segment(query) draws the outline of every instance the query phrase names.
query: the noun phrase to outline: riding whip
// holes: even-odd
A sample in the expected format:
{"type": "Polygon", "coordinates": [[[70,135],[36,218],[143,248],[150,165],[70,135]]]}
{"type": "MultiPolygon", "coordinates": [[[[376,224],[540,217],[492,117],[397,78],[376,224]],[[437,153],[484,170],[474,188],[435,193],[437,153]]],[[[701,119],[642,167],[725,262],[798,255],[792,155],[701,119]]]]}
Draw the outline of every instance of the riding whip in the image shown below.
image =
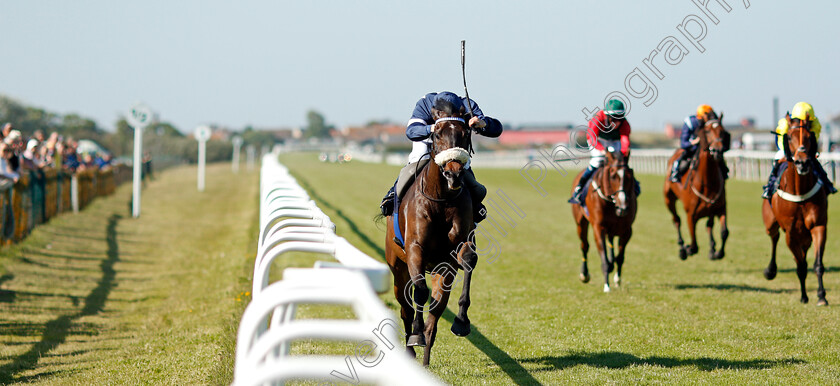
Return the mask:
{"type": "Polygon", "coordinates": [[[471,102],[467,88],[465,73],[465,40],[461,40],[461,57],[462,77],[464,86],[465,94],[467,101],[467,107],[470,118],[474,115],[471,106],[471,102]]]}

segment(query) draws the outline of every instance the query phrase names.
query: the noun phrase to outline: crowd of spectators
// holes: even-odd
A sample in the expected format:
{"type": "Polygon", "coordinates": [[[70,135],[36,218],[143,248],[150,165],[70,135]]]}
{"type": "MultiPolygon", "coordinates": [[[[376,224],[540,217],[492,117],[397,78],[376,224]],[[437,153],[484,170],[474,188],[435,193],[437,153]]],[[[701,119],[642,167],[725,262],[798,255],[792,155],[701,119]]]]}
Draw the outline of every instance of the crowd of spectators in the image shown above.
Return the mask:
{"type": "Polygon", "coordinates": [[[25,138],[20,131],[15,129],[12,124],[6,123],[0,132],[0,178],[18,181],[23,170],[38,170],[46,168],[60,169],[70,173],[78,171],[103,169],[111,165],[111,154],[92,152],[78,152],[78,142],[70,137],[64,137],[53,131],[47,138],[42,130],[35,131],[31,137],[25,138]]]}

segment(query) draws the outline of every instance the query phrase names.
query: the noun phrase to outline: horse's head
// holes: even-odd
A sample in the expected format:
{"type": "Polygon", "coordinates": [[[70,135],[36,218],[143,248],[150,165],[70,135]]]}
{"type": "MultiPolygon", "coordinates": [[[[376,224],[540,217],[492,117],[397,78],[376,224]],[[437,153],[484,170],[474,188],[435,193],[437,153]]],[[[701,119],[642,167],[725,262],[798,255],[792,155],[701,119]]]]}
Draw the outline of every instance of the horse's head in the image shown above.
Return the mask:
{"type": "Polygon", "coordinates": [[[628,167],[627,160],[623,155],[619,149],[610,146],[605,148],[606,152],[605,181],[603,182],[606,191],[605,194],[613,203],[616,209],[616,216],[622,217],[628,214],[629,208],[629,201],[628,192],[634,192],[634,182],[633,171],[628,167]]]}
{"type": "Polygon", "coordinates": [[[449,190],[459,190],[462,186],[462,173],[466,164],[470,158],[469,148],[471,137],[471,133],[464,115],[464,106],[456,106],[445,102],[436,104],[432,111],[435,122],[433,126],[431,138],[432,139],[431,156],[440,168],[445,179],[449,190]]]}
{"type": "Polygon", "coordinates": [[[724,138],[725,129],[722,123],[723,114],[719,117],[711,117],[707,119],[704,125],[698,132],[698,137],[700,140],[699,146],[701,150],[708,150],[709,152],[716,161],[722,160],[724,149],[724,138]]]}
{"type": "Polygon", "coordinates": [[[810,158],[815,156],[816,146],[816,139],[812,134],[810,130],[811,122],[808,116],[803,120],[795,118],[791,119],[789,112],[785,117],[789,128],[788,132],[785,136],[785,154],[788,161],[793,162],[799,175],[805,175],[811,172],[810,158]]]}

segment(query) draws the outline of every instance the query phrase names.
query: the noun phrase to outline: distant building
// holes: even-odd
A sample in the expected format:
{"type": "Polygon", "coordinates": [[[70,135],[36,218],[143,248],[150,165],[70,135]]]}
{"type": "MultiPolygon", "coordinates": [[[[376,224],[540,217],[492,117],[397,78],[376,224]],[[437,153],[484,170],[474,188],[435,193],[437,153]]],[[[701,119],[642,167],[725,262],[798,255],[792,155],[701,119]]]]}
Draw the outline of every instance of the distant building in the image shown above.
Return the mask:
{"type": "Polygon", "coordinates": [[[503,146],[513,146],[511,147],[526,146],[551,145],[557,143],[569,141],[572,125],[524,125],[516,128],[505,130],[499,138],[498,143],[503,146]]]}

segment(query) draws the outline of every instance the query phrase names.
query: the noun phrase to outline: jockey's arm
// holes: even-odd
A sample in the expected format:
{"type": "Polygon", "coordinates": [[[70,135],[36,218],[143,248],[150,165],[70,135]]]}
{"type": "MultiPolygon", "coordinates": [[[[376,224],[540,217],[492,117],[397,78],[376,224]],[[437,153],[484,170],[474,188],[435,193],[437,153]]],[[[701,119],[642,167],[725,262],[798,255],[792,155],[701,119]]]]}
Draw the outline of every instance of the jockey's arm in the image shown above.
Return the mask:
{"type": "Polygon", "coordinates": [[[619,130],[620,136],[621,152],[625,157],[629,155],[630,149],[630,134],[631,130],[629,122],[625,120],[621,126],[619,130]]]}
{"type": "Polygon", "coordinates": [[[481,128],[474,126],[471,127],[479,134],[488,137],[499,137],[503,130],[502,124],[496,119],[491,117],[485,116],[475,101],[470,100],[473,115],[484,122],[485,126],[481,128]]]}
{"type": "Polygon", "coordinates": [[[696,144],[691,142],[691,138],[693,133],[693,129],[690,125],[690,118],[686,118],[683,124],[680,139],[680,147],[687,150],[692,148],[696,146],[696,144]]]}
{"type": "Polygon", "coordinates": [[[587,141],[590,146],[598,150],[604,150],[602,143],[598,140],[601,129],[605,125],[603,112],[599,112],[590,120],[588,124],[587,141]]]}
{"type": "Polygon", "coordinates": [[[411,118],[408,122],[406,130],[406,136],[412,141],[422,141],[430,136],[433,123],[429,124],[428,122],[433,122],[433,118],[430,112],[424,103],[423,104],[425,98],[417,102],[411,118]]]}

